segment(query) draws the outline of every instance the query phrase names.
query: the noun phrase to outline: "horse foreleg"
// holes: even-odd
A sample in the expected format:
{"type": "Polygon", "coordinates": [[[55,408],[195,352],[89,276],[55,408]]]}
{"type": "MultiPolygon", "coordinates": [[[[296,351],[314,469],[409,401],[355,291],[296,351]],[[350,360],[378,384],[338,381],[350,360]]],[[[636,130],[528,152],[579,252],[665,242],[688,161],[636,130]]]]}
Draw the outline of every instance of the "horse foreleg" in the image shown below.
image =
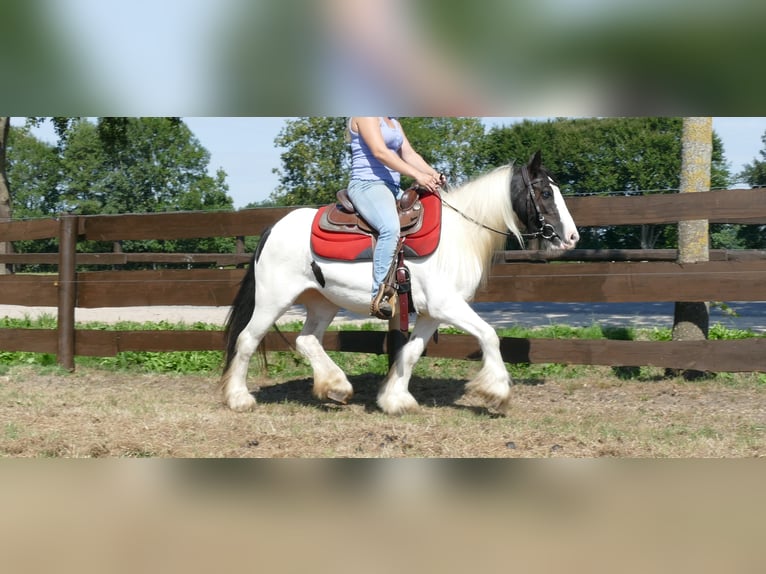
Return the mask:
{"type": "Polygon", "coordinates": [[[465,331],[477,338],[483,355],[483,365],[476,377],[466,385],[466,391],[460,402],[472,405],[481,406],[502,413],[507,409],[511,394],[511,380],[500,352],[499,338],[495,330],[488,324],[462,299],[456,298],[448,304],[439,306],[440,312],[450,317],[442,319],[465,331]]]}
{"type": "Polygon", "coordinates": [[[320,400],[330,399],[341,404],[346,404],[353,395],[353,388],[345,374],[335,362],[327,355],[322,346],[322,340],[325,332],[338,310],[338,307],[319,295],[308,296],[299,301],[305,304],[307,312],[307,317],[303,328],[296,340],[296,350],[311,363],[313,371],[313,384],[312,393],[320,400]]]}
{"type": "Polygon", "coordinates": [[[417,320],[409,340],[401,349],[390,369],[379,390],[377,404],[386,414],[399,415],[410,412],[415,412],[419,409],[419,405],[408,389],[409,383],[414,366],[421,356],[425,349],[426,343],[441,322],[430,317],[421,316],[417,320]]]}

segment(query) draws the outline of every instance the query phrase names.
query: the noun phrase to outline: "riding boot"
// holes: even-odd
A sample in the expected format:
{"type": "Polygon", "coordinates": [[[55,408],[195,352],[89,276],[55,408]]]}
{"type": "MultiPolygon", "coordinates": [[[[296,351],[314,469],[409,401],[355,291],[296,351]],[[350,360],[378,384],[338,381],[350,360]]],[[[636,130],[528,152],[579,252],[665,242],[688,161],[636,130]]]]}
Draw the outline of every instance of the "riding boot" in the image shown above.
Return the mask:
{"type": "Polygon", "coordinates": [[[383,283],[379,287],[377,294],[372,299],[370,309],[370,314],[384,320],[389,320],[394,316],[397,310],[398,296],[396,291],[392,285],[383,283]]]}

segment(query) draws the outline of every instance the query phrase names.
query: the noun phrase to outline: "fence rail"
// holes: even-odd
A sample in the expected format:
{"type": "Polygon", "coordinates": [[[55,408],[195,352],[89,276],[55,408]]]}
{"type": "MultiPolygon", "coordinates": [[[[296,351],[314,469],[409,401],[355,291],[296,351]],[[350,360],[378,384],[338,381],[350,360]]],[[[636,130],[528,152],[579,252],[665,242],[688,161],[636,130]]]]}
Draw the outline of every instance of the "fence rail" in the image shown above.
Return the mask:
{"type": "MultiPolygon", "coordinates": [[[[130,239],[180,239],[206,237],[239,237],[240,252],[244,236],[256,236],[292,209],[268,208],[229,212],[204,212],[68,217],[0,223],[0,241],[58,238],[61,248],[58,254],[0,254],[0,263],[30,263],[58,265],[58,275],[0,275],[0,303],[27,306],[49,306],[58,308],[58,329],[0,329],[0,350],[57,353],[60,364],[71,369],[76,355],[109,356],[126,351],[222,350],[221,331],[97,331],[74,328],[74,308],[168,305],[229,306],[243,274],[241,269],[230,268],[250,261],[248,253],[218,254],[76,253],[77,239],[119,242],[130,239]],[[225,268],[191,269],[76,271],[80,265],[121,265],[133,262],[212,264],[225,268]]],[[[766,301],[766,251],[712,251],[709,263],[677,264],[675,250],[578,250],[553,256],[535,251],[498,252],[486,287],[477,292],[477,302],[595,302],[766,301]]],[[[506,362],[559,363],[628,366],[649,365],[672,368],[719,371],[766,371],[766,339],[728,341],[658,342],[505,338],[501,349],[506,362]]],[[[766,223],[766,190],[726,190],[706,193],[623,197],[569,197],[569,207],[579,227],[670,223],[700,218],[719,223],[766,223]]],[[[387,353],[386,332],[343,331],[327,333],[324,343],[327,349],[348,352],[387,353]]],[[[425,351],[431,356],[476,359],[480,352],[472,338],[460,335],[443,335],[425,351]]],[[[268,336],[266,345],[275,350],[288,348],[280,337],[268,336]]],[[[287,341],[294,343],[295,333],[286,333],[287,341]]]]}

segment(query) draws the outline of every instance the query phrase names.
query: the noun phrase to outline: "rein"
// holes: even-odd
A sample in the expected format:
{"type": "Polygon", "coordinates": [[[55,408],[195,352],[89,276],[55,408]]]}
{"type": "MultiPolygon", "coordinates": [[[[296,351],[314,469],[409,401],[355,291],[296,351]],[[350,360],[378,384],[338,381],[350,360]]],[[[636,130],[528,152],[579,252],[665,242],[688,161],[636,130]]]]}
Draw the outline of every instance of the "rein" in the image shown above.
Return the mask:
{"type": "Polygon", "coordinates": [[[503,236],[508,237],[512,235],[510,232],[506,232],[495,229],[484,224],[467,215],[459,210],[455,207],[448,203],[440,194],[440,199],[442,204],[447,207],[451,209],[457,213],[465,219],[485,229],[503,236]]]}

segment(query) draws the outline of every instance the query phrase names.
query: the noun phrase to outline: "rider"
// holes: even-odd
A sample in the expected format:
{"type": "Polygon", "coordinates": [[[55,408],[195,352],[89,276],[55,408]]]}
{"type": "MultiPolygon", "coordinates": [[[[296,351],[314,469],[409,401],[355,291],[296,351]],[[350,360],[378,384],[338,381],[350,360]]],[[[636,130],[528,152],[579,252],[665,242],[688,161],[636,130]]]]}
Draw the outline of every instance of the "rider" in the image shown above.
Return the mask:
{"type": "Polygon", "coordinates": [[[371,314],[384,319],[390,319],[395,312],[394,286],[385,284],[385,280],[394,263],[400,232],[396,200],[400,195],[400,176],[404,175],[413,179],[420,187],[434,193],[444,182],[444,176],[435,171],[411,146],[399,122],[394,117],[350,117],[348,123],[352,160],[351,177],[348,187],[348,194],[358,213],[379,233],[373,255],[373,274],[371,314]]]}

